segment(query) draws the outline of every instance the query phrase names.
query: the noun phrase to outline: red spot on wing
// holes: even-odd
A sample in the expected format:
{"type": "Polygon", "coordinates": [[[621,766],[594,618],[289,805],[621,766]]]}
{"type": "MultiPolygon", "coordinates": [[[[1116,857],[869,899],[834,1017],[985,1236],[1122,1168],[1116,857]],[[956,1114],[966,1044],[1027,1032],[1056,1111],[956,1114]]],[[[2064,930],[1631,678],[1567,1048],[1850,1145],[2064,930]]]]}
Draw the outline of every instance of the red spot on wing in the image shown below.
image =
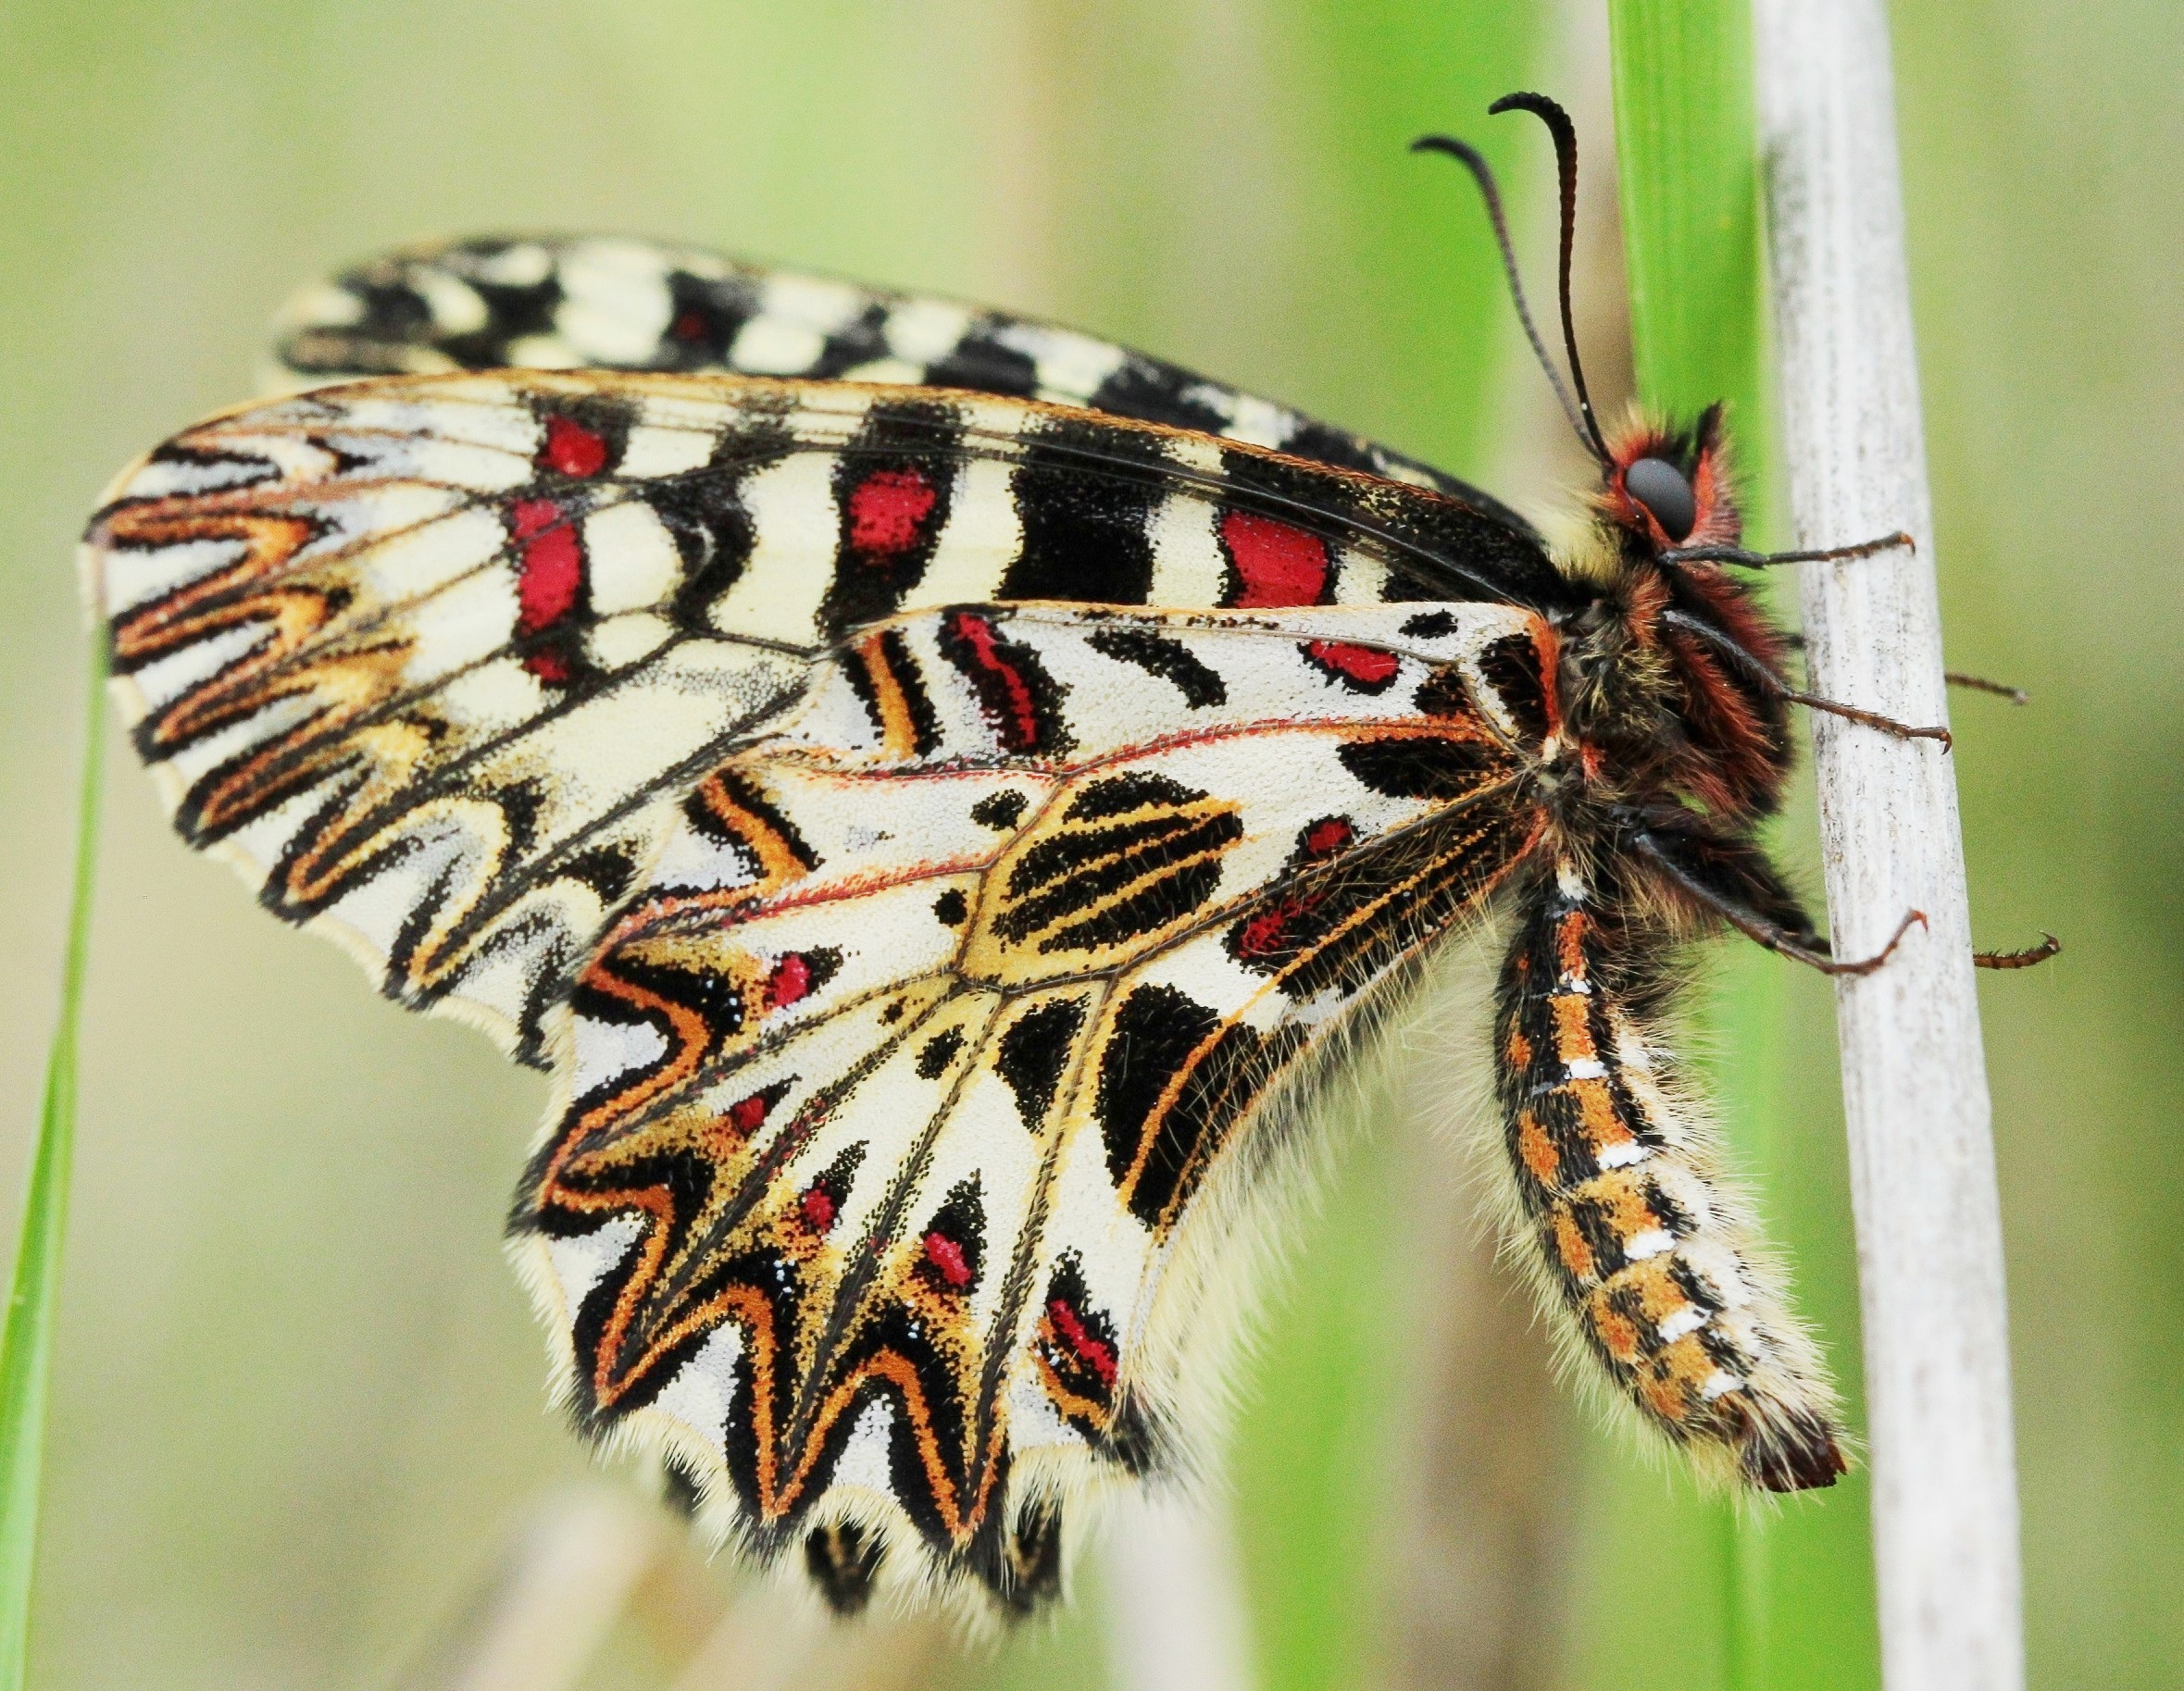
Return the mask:
{"type": "Polygon", "coordinates": [[[1022,675],[999,653],[997,638],[991,623],[982,617],[964,612],[952,618],[954,633],[970,649],[974,661],[987,673],[1000,679],[1007,698],[1007,719],[1004,724],[1004,740],[1013,751],[1031,751],[1039,742],[1039,726],[1034,698],[1022,675]]]}
{"type": "Polygon", "coordinates": [[[1306,643],[1307,656],[1319,666],[1367,690],[1377,690],[1389,684],[1399,671],[1400,660],[1392,653],[1380,649],[1346,642],[1321,640],[1306,643]]]}
{"type": "Polygon", "coordinates": [[[582,585],[582,556],[577,535],[572,527],[565,525],[541,532],[522,544],[518,582],[518,631],[526,635],[539,633],[559,620],[575,606],[582,585]]]}
{"type": "Polygon", "coordinates": [[[562,516],[562,506],[558,501],[551,499],[527,499],[516,501],[510,508],[509,520],[512,536],[518,541],[527,541],[560,520],[562,516]]]}
{"type": "Polygon", "coordinates": [[[855,488],[848,498],[849,545],[875,564],[911,549],[920,541],[923,527],[938,502],[938,491],[921,472],[910,468],[876,470],[855,488]]]}
{"type": "Polygon", "coordinates": [[[746,1137],[755,1132],[768,1113],[772,1100],[762,1091],[742,1099],[730,1106],[726,1113],[729,1124],[738,1134],[746,1137]]]}
{"type": "MultiPolygon", "coordinates": [[[[518,612],[516,630],[519,637],[535,637],[553,628],[577,606],[583,589],[584,564],[580,538],[557,501],[547,499],[516,501],[507,513],[510,530],[518,548],[518,612]]],[[[568,653],[543,648],[524,654],[524,667],[540,678],[557,684],[568,681],[570,669],[568,653]]]]}
{"type": "Polygon", "coordinates": [[[1229,510],[1220,517],[1219,532],[1242,584],[1229,602],[1238,608],[1267,608],[1317,604],[1326,593],[1329,572],[1328,546],[1323,540],[1288,524],[1242,510],[1229,510]]]}
{"type": "Polygon", "coordinates": [[[816,1186],[805,1191],[800,1200],[800,1210],[805,1223],[813,1231],[822,1233],[830,1229],[837,1216],[837,1206],[834,1198],[823,1187],[816,1186]]]}
{"type": "Polygon", "coordinates": [[[1114,1349],[1092,1333],[1067,1299],[1057,1298],[1050,1301],[1048,1313],[1055,1328],[1074,1355],[1092,1370],[1105,1386],[1113,1387],[1117,1373],[1117,1361],[1114,1349]]]}
{"type": "Polygon", "coordinates": [[[701,341],[706,336],[707,326],[704,315],[694,308],[685,308],[674,320],[669,330],[670,338],[686,342],[701,341]]]}
{"type": "Polygon", "coordinates": [[[767,1005],[773,1010],[785,1009],[807,996],[814,984],[811,965],[804,955],[792,953],[782,958],[774,965],[766,984],[767,1005]]]}
{"type": "Polygon", "coordinates": [[[543,466],[564,476],[585,479],[597,474],[604,467],[607,454],[607,443],[600,434],[567,416],[552,415],[546,420],[546,440],[537,460],[543,466]]]}
{"type": "Polygon", "coordinates": [[[969,1286],[974,1275],[962,1246],[936,1229],[928,1233],[923,1239],[924,1256],[943,1282],[952,1288],[960,1290],[969,1286]]]}
{"type": "Polygon", "coordinates": [[[1322,857],[1342,849],[1352,842],[1355,831],[1352,824],[1344,817],[1330,817],[1315,824],[1306,831],[1303,843],[1304,854],[1309,857],[1322,857]]]}
{"type": "Polygon", "coordinates": [[[1290,895],[1275,906],[1250,918],[1243,924],[1235,939],[1235,954],[1241,959],[1262,957],[1280,951],[1290,943],[1290,927],[1301,916],[1309,913],[1319,901],[1317,896],[1290,895]]]}

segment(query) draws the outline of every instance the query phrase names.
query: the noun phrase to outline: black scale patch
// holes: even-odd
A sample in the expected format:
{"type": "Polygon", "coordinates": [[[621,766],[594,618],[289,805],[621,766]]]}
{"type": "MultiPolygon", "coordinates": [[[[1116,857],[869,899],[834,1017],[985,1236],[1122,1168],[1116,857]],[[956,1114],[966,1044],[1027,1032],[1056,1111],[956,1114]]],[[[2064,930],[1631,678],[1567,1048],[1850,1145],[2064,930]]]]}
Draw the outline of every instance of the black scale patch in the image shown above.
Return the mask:
{"type": "Polygon", "coordinates": [[[1284,1029],[1269,1038],[1240,1023],[1222,1028],[1216,1012],[1172,987],[1148,985],[1134,990],[1119,1009],[1104,1056],[1094,1112],[1101,1124],[1110,1175],[1124,1192],[1129,1212],[1147,1226],[1165,1227],[1174,1220],[1219,1150],[1227,1129],[1242,1117],[1250,1101],[1308,1037],[1302,1028],[1284,1029]],[[1176,1098],[1163,1110],[1162,1099],[1180,1080],[1176,1098]]]}
{"type": "Polygon", "coordinates": [[[1028,1506],[1018,1518],[1009,1536],[1002,1576],[992,1584],[1002,1602],[1015,1615],[1030,1614],[1060,1593],[1062,1574],[1062,1523],[1059,1506],[1048,1500],[1028,1506]]]}
{"type": "Polygon", "coordinates": [[[963,1035],[955,1029],[949,1029],[937,1035],[919,1050],[916,1062],[917,1071],[922,1079],[931,1080],[939,1078],[963,1046],[963,1035]]]}
{"type": "Polygon", "coordinates": [[[993,931],[1005,940],[1033,944],[1041,953],[1099,948],[1152,932],[1197,910],[1215,895],[1221,880],[1220,854],[1243,838],[1243,825],[1232,807],[1203,808],[1209,795],[1159,776],[1134,773],[1098,782],[1080,793],[1064,814],[1064,827],[1038,839],[1012,867],[1005,887],[1005,901],[993,919],[993,931]]]}
{"type": "Polygon", "coordinates": [[[1513,773],[1506,758],[1496,747],[1476,740],[1433,736],[1392,737],[1346,742],[1338,752],[1339,760],[1357,780],[1376,791],[1397,798],[1447,802],[1465,798],[1513,773]]]}
{"type": "Polygon", "coordinates": [[[658,368],[674,371],[702,370],[725,364],[730,348],[757,308],[755,290],[740,278],[704,278],[678,268],[666,277],[670,304],[668,323],[659,349],[658,368]]]}
{"type": "Polygon", "coordinates": [[[801,373],[811,379],[831,379],[843,377],[860,366],[891,356],[884,333],[892,307],[884,301],[875,300],[849,323],[827,334],[817,358],[801,373]]]}
{"type": "Polygon", "coordinates": [[[861,1613],[867,1606],[883,1556],[884,1543],[866,1527],[845,1521],[813,1529],[805,1539],[805,1567],[832,1611],[844,1616],[861,1613]]]}
{"type": "Polygon", "coordinates": [[[927,1225],[922,1237],[923,1254],[912,1272],[932,1290],[965,1298],[976,1290],[983,1269],[985,1220],[979,1177],[975,1173],[955,1186],[927,1225]]]}
{"type": "Polygon", "coordinates": [[[1550,724],[1538,644],[1528,635],[1511,635],[1489,644],[1479,655],[1479,665],[1482,676],[1492,688],[1525,743],[1536,746],[1545,740],[1550,724]]]}
{"type": "Polygon", "coordinates": [[[1127,356],[1087,400],[1089,407],[1117,416],[1217,434],[1231,421],[1231,416],[1192,391],[1218,390],[1189,371],[1132,354],[1127,356]]]}
{"type": "Polygon", "coordinates": [[[1227,703],[1227,686],[1219,674],[1203,662],[1180,640],[1143,629],[1108,628],[1092,633],[1087,643],[1104,655],[1132,665],[1175,686],[1192,709],[1202,709],[1227,703]]]}
{"type": "Polygon", "coordinates": [[[1067,690],[1053,678],[1035,649],[1006,638],[995,618],[967,608],[949,613],[944,618],[936,642],[942,656],[969,680],[985,716],[1005,751],[1016,755],[1060,758],[1075,748],[1061,708],[1067,690]]]}
{"type": "Polygon", "coordinates": [[[832,480],[839,524],[835,571],[820,608],[820,626],[831,639],[852,627],[892,615],[922,579],[949,518],[962,429],[954,407],[942,402],[919,399],[875,404],[837,459],[832,480]]]}
{"type": "Polygon", "coordinates": [[[899,696],[910,730],[910,752],[914,757],[925,758],[942,743],[938,715],[921,671],[902,630],[889,628],[869,646],[862,644],[842,657],[841,666],[843,678],[862,704],[876,733],[885,737],[888,727],[888,713],[881,695],[883,687],[899,696]]]}
{"type": "Polygon", "coordinates": [[[946,355],[927,367],[925,381],[935,387],[956,388],[1014,397],[1030,397],[1038,392],[1037,364],[1030,355],[1000,341],[994,332],[1002,323],[991,321],[966,333],[946,355]]]}
{"type": "Polygon", "coordinates": [[[972,820],[983,827],[998,831],[1005,831],[1015,828],[1030,801],[1025,793],[1017,790],[1004,790],[988,795],[974,804],[970,813],[972,820]]]}
{"type": "Polygon", "coordinates": [[[711,463],[700,472],[643,483],[643,496],[670,534],[682,563],[682,575],[670,611],[679,628],[715,635],[709,611],[741,578],[755,544],[756,525],[742,495],[745,482],[758,470],[780,461],[793,448],[792,436],[783,424],[758,417],[730,430],[716,447],[711,463]]]}
{"type": "Polygon", "coordinates": [[[1081,999],[1066,999],[1039,1005],[1015,1021],[1002,1036],[993,1065],[1014,1093],[1026,1126],[1036,1134],[1042,1129],[1086,1012],[1081,999]]]}
{"type": "Polygon", "coordinates": [[[1012,491],[1023,533],[1022,552],[1005,574],[998,597],[1007,600],[1051,600],[1108,603],[1144,603],[1150,592],[1154,565],[1149,522],[1167,496],[1174,470],[1157,441],[1092,424],[1050,419],[1026,439],[1028,453],[1012,476],[1012,491]]]}

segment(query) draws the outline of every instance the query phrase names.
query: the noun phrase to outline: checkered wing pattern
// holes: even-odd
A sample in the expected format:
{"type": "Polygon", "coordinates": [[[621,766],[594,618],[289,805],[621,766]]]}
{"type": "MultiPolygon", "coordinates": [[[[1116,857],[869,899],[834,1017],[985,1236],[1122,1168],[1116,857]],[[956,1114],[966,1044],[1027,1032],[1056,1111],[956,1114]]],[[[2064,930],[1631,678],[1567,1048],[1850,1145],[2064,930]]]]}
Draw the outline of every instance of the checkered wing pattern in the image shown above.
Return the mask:
{"type": "Polygon", "coordinates": [[[855,627],[919,606],[999,598],[1253,607],[1383,603],[1457,592],[1520,603],[1557,591],[1545,558],[1484,514],[1444,497],[1193,436],[1021,402],[842,384],[540,373],[356,383],[235,412],[186,432],[124,476],[89,534],[87,563],[126,713],[187,839],[234,860],[278,914],[322,927],[368,961],[391,997],[469,1016],[538,1063],[545,1019],[674,827],[679,801],[734,746],[795,703],[821,656],[855,627]]]}
{"type": "Polygon", "coordinates": [[[1192,430],[1447,492],[1527,533],[1523,519],[1475,488],[1367,440],[1173,365],[1065,327],[959,303],[733,260],[710,252],[622,237],[482,237],[413,245],[381,255],[296,294],[282,312],[266,382],[270,392],[378,375],[521,367],[705,372],[943,387],[1050,402],[1192,430]]]}

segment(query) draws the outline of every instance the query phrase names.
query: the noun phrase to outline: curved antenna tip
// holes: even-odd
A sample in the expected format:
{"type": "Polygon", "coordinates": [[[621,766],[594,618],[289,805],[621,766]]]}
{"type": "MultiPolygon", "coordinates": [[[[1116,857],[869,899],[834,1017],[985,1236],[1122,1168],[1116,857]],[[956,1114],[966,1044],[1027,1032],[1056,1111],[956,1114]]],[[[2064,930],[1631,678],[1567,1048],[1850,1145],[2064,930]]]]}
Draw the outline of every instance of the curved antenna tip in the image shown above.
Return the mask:
{"type": "Polygon", "coordinates": [[[1537,117],[1549,131],[1557,158],[1561,218],[1558,292],[1566,361],[1584,428],[1579,431],[1604,467],[1613,462],[1590,398],[1578,348],[1571,297],[1571,276],[1575,232],[1578,162],[1575,127],[1564,106],[1546,95],[1519,90],[1501,97],[1489,108],[1490,116],[1518,109],[1537,117]]]}
{"type": "Polygon", "coordinates": [[[1488,107],[1488,115],[1499,115],[1505,111],[1518,109],[1529,111],[1554,124],[1557,120],[1575,131],[1566,108],[1550,96],[1529,91],[1516,91],[1500,97],[1488,107]]]}
{"type": "MultiPolygon", "coordinates": [[[[1456,159],[1472,175],[1482,195],[1519,321],[1542,371],[1579,439],[1604,466],[1610,461],[1584,394],[1581,372],[1575,371],[1579,397],[1574,399],[1558,374],[1539,332],[1527,302],[1496,180],[1485,157],[1470,143],[1444,134],[1430,134],[1416,138],[1409,149],[1413,154],[1440,153],[1456,159]]],[[[1566,341],[1575,366],[1575,344],[1567,325],[1568,218],[1566,212],[1563,266],[1563,303],[1566,341]]]]}

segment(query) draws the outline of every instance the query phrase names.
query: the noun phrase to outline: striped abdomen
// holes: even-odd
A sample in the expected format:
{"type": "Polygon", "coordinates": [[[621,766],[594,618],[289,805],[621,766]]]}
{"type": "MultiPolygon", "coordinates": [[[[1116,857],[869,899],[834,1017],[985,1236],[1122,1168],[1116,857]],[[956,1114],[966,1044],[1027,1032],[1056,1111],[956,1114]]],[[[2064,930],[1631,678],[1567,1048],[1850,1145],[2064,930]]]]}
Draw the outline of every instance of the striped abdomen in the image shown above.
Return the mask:
{"type": "Polygon", "coordinates": [[[1833,1398],[1811,1346],[1753,1252],[1754,1229],[1737,1197],[1722,1188],[1715,1140],[1671,1063],[1664,1035],[1668,936],[1566,862],[1554,867],[1554,884],[1521,901],[1522,916],[1502,975],[1496,1032],[1498,1088],[1519,1200],[1551,1286],[1584,1341],[1642,1416],[1681,1445],[1725,1449],[1749,1481],[1772,1490],[1828,1486],[1845,1467],[1833,1427],[1833,1398]]]}

